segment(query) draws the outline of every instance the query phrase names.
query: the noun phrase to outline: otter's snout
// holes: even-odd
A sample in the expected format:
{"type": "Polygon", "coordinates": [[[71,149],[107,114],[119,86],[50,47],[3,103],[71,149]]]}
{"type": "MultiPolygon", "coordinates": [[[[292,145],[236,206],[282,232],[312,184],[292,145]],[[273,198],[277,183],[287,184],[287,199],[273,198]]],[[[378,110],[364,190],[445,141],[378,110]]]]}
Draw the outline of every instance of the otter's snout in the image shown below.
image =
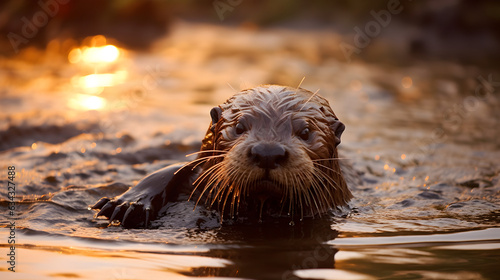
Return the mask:
{"type": "Polygon", "coordinates": [[[261,168],[266,169],[274,169],[283,164],[288,160],[288,153],[285,148],[281,145],[277,143],[259,143],[249,149],[248,155],[251,161],[256,165],[261,168]]]}

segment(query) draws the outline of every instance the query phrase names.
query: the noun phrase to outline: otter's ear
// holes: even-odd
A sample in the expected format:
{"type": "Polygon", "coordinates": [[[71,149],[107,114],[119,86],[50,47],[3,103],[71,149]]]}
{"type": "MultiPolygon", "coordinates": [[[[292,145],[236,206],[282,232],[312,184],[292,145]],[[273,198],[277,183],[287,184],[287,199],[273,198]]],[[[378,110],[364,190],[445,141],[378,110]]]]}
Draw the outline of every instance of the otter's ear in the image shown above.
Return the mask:
{"type": "Polygon", "coordinates": [[[210,112],[211,117],[212,119],[212,123],[211,128],[210,128],[213,133],[215,133],[215,127],[221,117],[222,113],[222,109],[219,107],[213,107],[210,112]]]}
{"type": "Polygon", "coordinates": [[[337,119],[335,119],[335,120],[330,126],[335,136],[335,146],[338,146],[341,142],[341,136],[343,132],[345,129],[345,125],[337,119]]]}

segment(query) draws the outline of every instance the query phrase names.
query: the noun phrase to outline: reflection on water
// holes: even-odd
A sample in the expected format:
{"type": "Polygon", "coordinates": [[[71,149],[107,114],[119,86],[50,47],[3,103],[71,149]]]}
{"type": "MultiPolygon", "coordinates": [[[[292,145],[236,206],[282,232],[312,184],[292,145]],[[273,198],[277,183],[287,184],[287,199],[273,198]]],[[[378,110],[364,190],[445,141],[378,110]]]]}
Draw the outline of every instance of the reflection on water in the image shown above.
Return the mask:
{"type": "Polygon", "coordinates": [[[102,35],[96,35],[85,39],[82,46],[71,49],[68,55],[68,61],[73,64],[80,63],[93,63],[98,64],[115,62],[119,58],[121,51],[115,46],[107,43],[107,38],[102,35]]]}
{"type": "MultiPolygon", "coordinates": [[[[20,268],[17,275],[24,279],[38,275],[63,275],[81,278],[98,275],[104,279],[146,279],[152,276],[175,279],[187,276],[227,277],[241,279],[334,279],[495,279],[497,271],[488,268],[497,262],[500,255],[500,242],[488,242],[489,237],[485,237],[486,231],[421,236],[417,242],[412,236],[404,236],[381,238],[366,238],[357,243],[355,239],[333,246],[324,241],[335,238],[335,232],[320,227],[327,225],[325,220],[301,225],[287,229],[276,225],[223,228],[213,231],[224,244],[199,243],[179,245],[151,241],[131,242],[114,239],[106,242],[84,238],[53,237],[43,234],[20,231],[18,238],[26,244],[38,245],[18,245],[18,254],[24,267],[30,267],[30,270],[20,268]],[[54,240],[64,241],[64,246],[54,244],[54,240]]],[[[149,230],[148,235],[153,239],[162,234],[155,230],[149,230]]],[[[499,235],[498,229],[490,229],[488,234],[499,235]]],[[[7,237],[2,233],[0,237],[7,237]]]]}
{"type": "Polygon", "coordinates": [[[123,84],[126,80],[128,75],[128,71],[124,69],[123,57],[124,50],[121,50],[113,45],[107,44],[107,38],[102,35],[97,35],[84,40],[89,46],[84,45],[80,47],[76,47],[71,50],[68,55],[68,61],[73,64],[78,68],[80,73],[72,77],[71,82],[74,91],[83,93],[74,93],[68,100],[68,105],[71,109],[82,110],[99,110],[104,108],[107,103],[107,98],[98,96],[102,94],[105,88],[113,87],[123,84]]]}
{"type": "Polygon", "coordinates": [[[97,74],[92,74],[84,76],[79,78],[75,84],[75,86],[79,86],[83,88],[96,88],[109,87],[117,85],[124,82],[126,78],[127,72],[125,71],[119,71],[115,73],[97,74]]]}
{"type": "Polygon", "coordinates": [[[68,58],[69,62],[74,64],[80,62],[87,63],[108,63],[116,61],[120,54],[119,50],[116,46],[110,45],[104,45],[106,46],[94,47],[88,47],[76,48],[70,51],[68,58]]]}
{"type": "Polygon", "coordinates": [[[76,94],[73,98],[69,100],[69,107],[75,109],[94,110],[98,110],[103,108],[106,104],[106,100],[103,98],[97,96],[81,94],[76,94]]]}
{"type": "MultiPolygon", "coordinates": [[[[170,36],[157,41],[149,54],[126,50],[103,36],[90,37],[79,46],[72,46],[65,54],[55,53],[57,41],[44,54],[30,48],[17,57],[0,61],[6,70],[0,73],[0,81],[5,89],[0,95],[0,160],[4,166],[16,164],[18,202],[15,216],[17,225],[20,278],[34,278],[35,273],[46,277],[121,278],[208,276],[263,279],[330,278],[355,279],[387,278],[492,279],[496,276],[499,248],[500,171],[498,94],[491,91],[476,95],[476,88],[497,90],[494,70],[448,62],[419,62],[411,67],[339,62],[334,47],[341,40],[327,31],[257,30],[180,23],[170,36]],[[351,161],[363,180],[363,185],[351,186],[354,194],[353,211],[349,217],[328,217],[300,222],[233,226],[212,223],[189,203],[170,204],[172,213],[157,220],[155,230],[125,230],[120,227],[107,227],[106,221],[93,218],[87,207],[103,196],[115,196],[125,191],[145,175],[173,162],[185,161],[185,155],[197,150],[210,121],[209,112],[212,106],[223,102],[237,90],[263,83],[299,84],[304,76],[303,87],[319,93],[329,99],[334,110],[347,127],[341,145],[342,158],[351,161]]],[[[8,225],[6,189],[2,187],[0,204],[2,228],[8,225]]],[[[0,236],[2,249],[6,247],[7,230],[1,229],[0,236]]]]}

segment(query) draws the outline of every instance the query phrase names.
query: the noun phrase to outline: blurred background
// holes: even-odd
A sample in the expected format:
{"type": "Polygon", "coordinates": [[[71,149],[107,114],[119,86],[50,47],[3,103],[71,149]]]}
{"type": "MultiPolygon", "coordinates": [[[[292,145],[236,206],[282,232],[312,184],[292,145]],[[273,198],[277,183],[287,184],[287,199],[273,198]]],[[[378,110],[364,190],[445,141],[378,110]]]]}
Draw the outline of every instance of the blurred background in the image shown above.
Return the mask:
{"type": "MultiPolygon", "coordinates": [[[[0,51],[3,56],[13,55],[19,49],[34,46],[44,48],[54,39],[63,41],[70,39],[80,42],[88,36],[101,35],[117,40],[123,47],[138,49],[148,49],[155,40],[167,34],[178,20],[183,20],[235,26],[254,29],[274,27],[281,27],[328,30],[346,38],[352,37],[355,32],[353,28],[357,26],[363,29],[365,24],[374,19],[371,13],[387,9],[388,5],[393,5],[400,11],[392,16],[387,27],[383,27],[369,51],[362,52],[361,58],[376,61],[407,62],[413,59],[449,59],[472,63],[482,63],[494,65],[494,61],[499,58],[500,18],[500,2],[491,0],[398,1],[378,0],[367,2],[340,0],[287,1],[283,0],[272,1],[218,0],[210,1],[112,0],[108,1],[88,0],[47,0],[36,2],[25,0],[4,0],[0,5],[0,32],[4,35],[0,43],[0,51]],[[11,32],[24,37],[14,49],[10,40],[5,40],[11,32]],[[26,30],[28,37],[22,34],[27,22],[23,18],[35,24],[35,30],[26,30]]],[[[342,52],[337,45],[331,45],[329,52],[342,58],[342,52]]]]}

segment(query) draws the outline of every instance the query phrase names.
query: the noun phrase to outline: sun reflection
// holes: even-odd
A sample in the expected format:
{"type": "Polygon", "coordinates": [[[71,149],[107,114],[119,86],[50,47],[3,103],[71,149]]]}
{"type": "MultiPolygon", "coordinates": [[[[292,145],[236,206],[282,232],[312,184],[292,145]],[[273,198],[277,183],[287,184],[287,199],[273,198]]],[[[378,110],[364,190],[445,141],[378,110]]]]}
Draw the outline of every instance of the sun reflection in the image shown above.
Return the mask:
{"type": "Polygon", "coordinates": [[[78,67],[82,72],[76,75],[71,79],[71,83],[77,91],[69,97],[68,106],[74,109],[83,110],[98,110],[106,107],[106,99],[95,95],[102,94],[106,87],[111,87],[122,84],[126,81],[128,74],[127,70],[116,70],[118,65],[116,63],[123,55],[123,50],[107,42],[107,38],[101,35],[91,37],[87,37],[83,42],[82,46],[73,48],[68,55],[68,61],[78,67]]]}
{"type": "Polygon", "coordinates": [[[113,62],[117,60],[120,54],[119,49],[113,45],[107,45],[102,47],[88,47],[76,48],[71,51],[68,56],[69,62],[74,64],[79,62],[90,63],[108,63],[113,62]]]}
{"type": "Polygon", "coordinates": [[[90,63],[111,62],[116,61],[120,54],[120,52],[116,46],[112,45],[105,45],[107,46],[90,48],[84,51],[82,57],[83,61],[90,63]]]}
{"type": "Polygon", "coordinates": [[[80,62],[82,54],[82,52],[80,48],[73,48],[68,55],[68,61],[73,64],[80,62]]]}
{"type": "Polygon", "coordinates": [[[119,58],[121,51],[115,46],[110,44],[106,44],[106,39],[103,35],[99,35],[92,37],[91,46],[85,46],[72,49],[68,54],[68,58],[69,62],[73,64],[81,62],[88,63],[110,63],[115,61],[119,58]]]}
{"type": "Polygon", "coordinates": [[[124,83],[129,73],[125,70],[121,70],[114,73],[92,74],[84,76],[77,76],[73,77],[72,81],[73,87],[83,89],[85,93],[92,94],[98,94],[102,93],[105,87],[111,87],[120,84],[124,83]]]}
{"type": "Polygon", "coordinates": [[[69,105],[71,107],[74,109],[87,110],[98,110],[103,108],[106,104],[106,100],[103,98],[97,96],[82,94],[76,94],[75,97],[70,100],[69,105]]]}
{"type": "Polygon", "coordinates": [[[127,72],[124,70],[114,73],[96,74],[92,74],[78,78],[78,86],[85,88],[107,87],[122,83],[124,82],[127,76],[127,72]]]}

